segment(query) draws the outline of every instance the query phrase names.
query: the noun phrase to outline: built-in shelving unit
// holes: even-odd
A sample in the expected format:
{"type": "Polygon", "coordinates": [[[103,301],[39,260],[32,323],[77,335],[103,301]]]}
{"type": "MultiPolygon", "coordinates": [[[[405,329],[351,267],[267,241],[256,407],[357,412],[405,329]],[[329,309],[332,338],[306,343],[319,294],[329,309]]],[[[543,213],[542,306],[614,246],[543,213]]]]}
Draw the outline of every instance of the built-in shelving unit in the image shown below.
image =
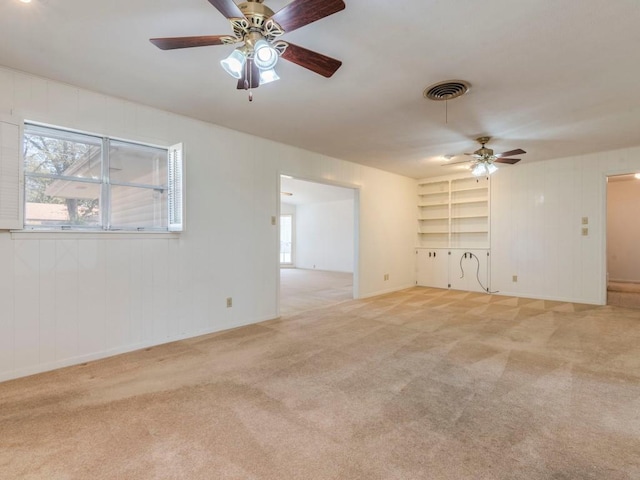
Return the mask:
{"type": "Polygon", "coordinates": [[[488,291],[489,286],[490,210],[490,181],[486,178],[477,179],[467,175],[420,181],[418,185],[418,245],[416,249],[416,261],[417,285],[471,291],[488,291]],[[467,275],[460,275],[461,267],[467,275]]]}
{"type": "Polygon", "coordinates": [[[419,213],[418,217],[419,229],[419,233],[426,245],[437,247],[446,247],[449,241],[450,219],[450,181],[431,182],[418,184],[418,201],[419,213]]]}
{"type": "Polygon", "coordinates": [[[443,180],[426,180],[419,183],[418,188],[418,200],[419,246],[430,248],[489,248],[489,216],[490,212],[489,203],[489,178],[462,177],[443,180]]]}

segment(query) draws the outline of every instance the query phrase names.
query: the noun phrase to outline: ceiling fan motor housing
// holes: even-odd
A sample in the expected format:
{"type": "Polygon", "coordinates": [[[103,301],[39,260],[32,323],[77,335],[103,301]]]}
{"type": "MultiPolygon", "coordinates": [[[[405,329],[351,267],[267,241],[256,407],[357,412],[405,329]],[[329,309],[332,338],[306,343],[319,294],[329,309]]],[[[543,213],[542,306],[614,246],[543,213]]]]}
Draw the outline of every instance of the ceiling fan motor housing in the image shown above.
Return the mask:
{"type": "Polygon", "coordinates": [[[486,147],[485,148],[485,144],[489,142],[492,138],[487,136],[488,137],[480,137],[476,140],[481,144],[481,148],[475,151],[474,154],[486,160],[490,159],[490,158],[494,157],[494,150],[486,147]]]}
{"type": "Polygon", "coordinates": [[[244,3],[238,5],[239,9],[247,18],[252,17],[259,17],[268,18],[274,15],[273,11],[262,3],[262,0],[256,1],[251,1],[251,0],[244,3]]]}
{"type": "Polygon", "coordinates": [[[474,153],[479,156],[483,158],[488,158],[493,157],[494,153],[494,151],[493,150],[486,147],[483,147],[474,152],[474,153]]]}

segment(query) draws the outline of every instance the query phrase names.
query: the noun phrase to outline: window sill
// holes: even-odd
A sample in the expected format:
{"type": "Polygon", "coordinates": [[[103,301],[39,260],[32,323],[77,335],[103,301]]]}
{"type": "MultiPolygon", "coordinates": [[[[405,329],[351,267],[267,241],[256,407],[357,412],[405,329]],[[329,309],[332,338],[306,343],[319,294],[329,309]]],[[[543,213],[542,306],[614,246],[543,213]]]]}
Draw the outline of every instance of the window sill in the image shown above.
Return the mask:
{"type": "Polygon", "coordinates": [[[120,239],[179,239],[182,232],[139,231],[78,231],[46,230],[15,230],[10,232],[12,239],[17,240],[21,239],[38,240],[82,239],[90,240],[91,239],[98,239],[102,240],[109,237],[120,239]]]}

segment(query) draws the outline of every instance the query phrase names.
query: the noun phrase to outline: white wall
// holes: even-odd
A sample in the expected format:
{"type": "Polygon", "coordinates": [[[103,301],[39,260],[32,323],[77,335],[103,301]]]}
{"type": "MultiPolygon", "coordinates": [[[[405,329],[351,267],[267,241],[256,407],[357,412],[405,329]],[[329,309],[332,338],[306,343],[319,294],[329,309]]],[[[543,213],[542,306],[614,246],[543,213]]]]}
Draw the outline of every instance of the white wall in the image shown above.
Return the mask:
{"type": "Polygon", "coordinates": [[[285,203],[281,203],[281,214],[286,214],[295,215],[296,211],[296,205],[289,204],[285,203]]]}
{"type": "Polygon", "coordinates": [[[624,180],[607,182],[607,266],[610,281],[640,282],[640,180],[632,177],[624,180]]]}
{"type": "Polygon", "coordinates": [[[0,113],[14,113],[30,120],[161,145],[185,143],[186,165],[186,231],[178,235],[42,233],[0,233],[0,380],[6,379],[134,349],[272,318],[276,316],[278,259],[277,232],[270,220],[278,211],[277,179],[282,171],[297,177],[360,187],[358,237],[360,257],[358,295],[364,297],[411,286],[414,282],[414,259],[416,182],[412,179],[309,152],[104,95],[6,69],[0,68],[0,113]],[[225,298],[232,296],[234,308],[225,309],[225,298]],[[383,273],[390,273],[390,281],[383,281],[383,273]]]}
{"type": "Polygon", "coordinates": [[[513,166],[504,166],[492,176],[491,205],[491,288],[507,295],[600,304],[606,303],[606,175],[635,172],[640,170],[640,147],[541,162],[524,163],[513,166]],[[589,236],[582,236],[582,217],[588,217],[589,236]],[[518,283],[512,282],[512,275],[518,275],[518,283]]]}
{"type": "Polygon", "coordinates": [[[297,209],[296,222],[296,264],[297,268],[345,272],[354,272],[354,199],[298,205],[297,209]]]}

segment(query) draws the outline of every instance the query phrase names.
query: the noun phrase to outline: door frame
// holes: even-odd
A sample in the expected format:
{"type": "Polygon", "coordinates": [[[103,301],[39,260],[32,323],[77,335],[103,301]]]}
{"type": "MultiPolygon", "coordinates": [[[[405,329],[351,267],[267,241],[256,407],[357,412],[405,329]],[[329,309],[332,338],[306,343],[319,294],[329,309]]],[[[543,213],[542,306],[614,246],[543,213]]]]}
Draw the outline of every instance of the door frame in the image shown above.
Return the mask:
{"type": "Polygon", "coordinates": [[[353,258],[353,299],[360,298],[359,280],[360,270],[360,261],[359,257],[360,241],[360,186],[344,182],[340,182],[324,178],[300,175],[286,171],[281,170],[277,172],[276,185],[277,204],[276,213],[277,224],[276,233],[276,250],[273,257],[276,261],[276,316],[280,318],[280,302],[281,288],[280,284],[281,280],[280,271],[280,225],[281,205],[282,201],[281,194],[281,176],[287,176],[298,180],[338,187],[352,189],[354,194],[354,223],[353,227],[354,231],[353,258]]]}
{"type": "Polygon", "coordinates": [[[608,305],[608,244],[607,240],[608,232],[608,181],[609,177],[628,175],[634,175],[640,172],[640,170],[632,170],[628,167],[615,170],[607,170],[603,175],[602,214],[603,223],[601,242],[602,240],[603,249],[601,257],[602,278],[603,287],[601,290],[601,305],[608,305]]]}

